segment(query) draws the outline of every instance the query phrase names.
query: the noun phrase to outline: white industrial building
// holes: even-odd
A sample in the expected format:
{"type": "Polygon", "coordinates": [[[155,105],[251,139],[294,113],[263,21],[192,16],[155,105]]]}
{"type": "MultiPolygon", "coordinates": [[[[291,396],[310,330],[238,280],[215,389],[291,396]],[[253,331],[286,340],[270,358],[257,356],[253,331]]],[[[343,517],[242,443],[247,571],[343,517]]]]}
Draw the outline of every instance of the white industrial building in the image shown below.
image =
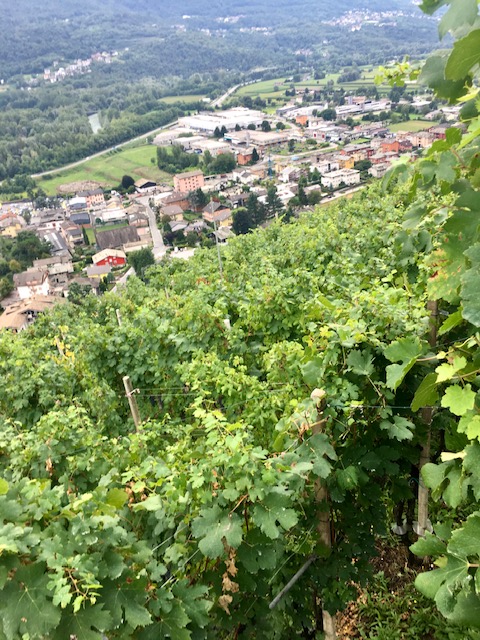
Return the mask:
{"type": "Polygon", "coordinates": [[[336,171],[332,171],[321,176],[321,182],[324,187],[333,189],[337,189],[342,183],[348,186],[354,185],[360,183],[360,171],[352,169],[341,169],[336,171]]]}
{"type": "Polygon", "coordinates": [[[224,127],[229,131],[234,130],[237,125],[242,128],[245,128],[252,124],[256,127],[260,126],[265,118],[265,114],[261,111],[253,110],[243,107],[237,107],[228,110],[216,112],[203,112],[196,115],[179,118],[179,124],[184,127],[188,127],[191,129],[209,134],[213,134],[216,128],[220,130],[224,127]]]}

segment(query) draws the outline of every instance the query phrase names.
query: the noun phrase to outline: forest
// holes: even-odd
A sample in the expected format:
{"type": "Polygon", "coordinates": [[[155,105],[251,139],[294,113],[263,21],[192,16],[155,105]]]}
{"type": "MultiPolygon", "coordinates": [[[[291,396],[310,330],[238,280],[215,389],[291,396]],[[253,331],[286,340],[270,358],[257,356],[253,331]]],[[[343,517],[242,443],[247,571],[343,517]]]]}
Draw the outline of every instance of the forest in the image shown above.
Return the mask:
{"type": "MultiPolygon", "coordinates": [[[[247,0],[216,3],[185,1],[180,6],[172,2],[159,3],[154,0],[139,2],[124,0],[120,2],[107,1],[100,4],[91,0],[87,0],[80,5],[72,0],[64,1],[60,5],[53,0],[21,0],[6,6],[3,13],[4,35],[0,44],[0,59],[6,79],[17,73],[42,72],[44,67],[61,58],[74,59],[91,55],[94,51],[134,49],[153,38],[165,38],[179,23],[191,31],[220,28],[230,35],[240,28],[261,27],[273,28],[290,27],[290,35],[296,38],[297,48],[302,48],[299,25],[306,26],[315,22],[316,28],[322,28],[321,21],[337,17],[353,8],[351,2],[326,0],[320,5],[312,0],[302,0],[292,13],[290,3],[265,1],[260,4],[247,0]],[[227,22],[223,18],[236,15],[237,20],[227,22]],[[31,21],[31,15],[35,15],[37,20],[31,21]]],[[[414,10],[408,0],[397,0],[389,3],[389,10],[402,9],[412,25],[414,10]]],[[[384,4],[378,0],[365,0],[359,7],[377,11],[385,10],[384,4]]],[[[248,33],[243,33],[246,51],[250,42],[248,33]]],[[[422,21],[416,15],[416,29],[422,21]]],[[[432,25],[430,25],[430,37],[434,38],[432,25]]],[[[174,63],[176,58],[169,58],[169,63],[174,63]]],[[[201,57],[191,59],[199,62],[201,57]]],[[[261,55],[261,49],[255,53],[261,55]]]]}

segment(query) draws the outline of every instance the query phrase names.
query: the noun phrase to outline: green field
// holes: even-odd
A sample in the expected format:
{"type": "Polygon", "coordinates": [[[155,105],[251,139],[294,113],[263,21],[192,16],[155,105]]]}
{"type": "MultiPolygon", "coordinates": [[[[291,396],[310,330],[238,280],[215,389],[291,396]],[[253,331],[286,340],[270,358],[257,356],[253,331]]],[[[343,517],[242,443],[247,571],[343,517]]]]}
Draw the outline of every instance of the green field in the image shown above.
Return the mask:
{"type": "Polygon", "coordinates": [[[405,131],[406,132],[412,132],[412,133],[425,130],[435,125],[433,122],[424,120],[412,120],[408,122],[403,122],[389,125],[389,129],[393,132],[405,131]]]}
{"type": "MultiPolygon", "coordinates": [[[[286,102],[285,90],[290,88],[293,83],[296,89],[302,89],[306,87],[312,90],[317,87],[322,88],[330,81],[333,81],[335,87],[341,86],[337,83],[340,73],[327,74],[325,78],[317,80],[313,79],[294,83],[287,80],[286,76],[259,82],[239,88],[234,95],[239,96],[249,96],[253,98],[258,96],[264,99],[282,99],[286,102]]],[[[343,83],[340,85],[347,91],[355,92],[359,89],[364,89],[371,88],[376,86],[374,80],[376,71],[366,67],[362,71],[362,78],[356,81],[343,83]]],[[[385,85],[376,87],[380,95],[384,95],[390,93],[391,87],[385,85]]]]}
{"type": "Polygon", "coordinates": [[[130,175],[136,180],[143,178],[153,180],[157,182],[170,182],[172,178],[169,174],[160,171],[156,165],[156,146],[136,143],[136,145],[129,146],[116,151],[110,152],[102,156],[89,160],[74,168],[54,174],[50,178],[46,177],[38,179],[37,184],[49,195],[55,195],[59,186],[73,182],[90,181],[98,182],[104,187],[114,187],[118,185],[123,175],[130,175]]]}
{"type": "Polygon", "coordinates": [[[169,96],[161,98],[161,102],[165,103],[170,104],[177,102],[191,103],[196,102],[202,100],[205,96],[205,94],[188,94],[190,95],[169,96]]]}

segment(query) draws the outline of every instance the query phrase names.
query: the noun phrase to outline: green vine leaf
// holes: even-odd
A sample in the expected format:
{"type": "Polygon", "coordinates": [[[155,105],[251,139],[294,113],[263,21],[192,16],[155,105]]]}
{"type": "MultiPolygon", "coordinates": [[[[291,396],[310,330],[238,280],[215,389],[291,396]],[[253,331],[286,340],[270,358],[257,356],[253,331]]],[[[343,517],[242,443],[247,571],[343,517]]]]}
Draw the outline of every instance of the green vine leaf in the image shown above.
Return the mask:
{"type": "Polygon", "coordinates": [[[465,272],[461,279],[461,294],[463,305],[463,309],[462,314],[464,318],[475,326],[480,327],[480,297],[478,293],[480,290],[480,244],[478,243],[464,253],[470,259],[472,264],[470,269],[465,272]]]}
{"type": "Polygon", "coordinates": [[[192,532],[195,538],[199,539],[199,547],[201,551],[206,557],[215,558],[221,556],[224,552],[223,538],[230,547],[237,548],[241,543],[243,534],[240,517],[235,513],[230,514],[226,511],[223,511],[219,506],[215,505],[208,509],[203,509],[198,516],[192,523],[192,532]]]}
{"type": "Polygon", "coordinates": [[[410,440],[413,438],[414,424],[402,416],[394,416],[393,421],[387,420],[383,420],[380,424],[381,429],[388,432],[389,436],[394,439],[399,441],[410,440]]]}
{"type": "Polygon", "coordinates": [[[463,80],[480,61],[480,28],[471,32],[466,36],[455,43],[452,52],[449,57],[445,69],[445,77],[450,80],[455,81],[463,80]]]}
{"type": "Polygon", "coordinates": [[[437,379],[437,383],[451,380],[456,374],[467,366],[467,361],[465,357],[461,356],[454,356],[452,364],[444,363],[440,365],[436,368],[437,379]]]}
{"type": "Polygon", "coordinates": [[[385,357],[392,362],[401,362],[401,364],[396,364],[387,366],[387,386],[393,390],[397,389],[410,369],[412,368],[417,360],[423,354],[423,348],[418,338],[401,338],[388,346],[384,351],[385,357]]]}
{"type": "Polygon", "coordinates": [[[468,411],[473,409],[475,404],[475,397],[476,395],[469,383],[464,386],[456,385],[449,386],[446,390],[444,395],[441,400],[441,407],[449,408],[452,413],[458,416],[462,416],[468,411]]]}
{"type": "Polygon", "coordinates": [[[448,99],[452,102],[464,95],[465,91],[465,83],[463,79],[454,81],[450,79],[446,78],[445,72],[447,61],[447,55],[433,55],[428,58],[423,67],[418,81],[425,84],[434,90],[438,97],[448,99]]]}
{"type": "Polygon", "coordinates": [[[48,589],[48,576],[45,563],[36,563],[21,567],[16,571],[15,578],[6,585],[2,592],[0,604],[0,616],[2,621],[4,634],[8,640],[16,640],[26,634],[34,637],[50,635],[60,622],[61,612],[51,601],[51,593],[48,589]]]}
{"type": "Polygon", "coordinates": [[[350,352],[347,358],[347,363],[352,372],[359,375],[367,376],[371,376],[374,371],[373,358],[371,354],[367,351],[360,351],[356,350],[350,352]]]}
{"type": "Polygon", "coordinates": [[[464,526],[457,530],[453,531],[448,547],[449,553],[465,559],[470,558],[472,562],[478,563],[480,559],[480,514],[476,513],[468,517],[464,526]]]}
{"type": "Polygon", "coordinates": [[[438,400],[439,396],[437,388],[437,373],[429,373],[423,380],[417,389],[411,405],[412,411],[416,412],[423,407],[431,406],[435,405],[438,400]]]}
{"type": "Polygon", "coordinates": [[[114,627],[118,627],[127,623],[133,629],[150,625],[153,622],[151,616],[145,606],[147,597],[147,581],[143,578],[129,579],[124,583],[125,577],[121,581],[113,582],[105,582],[102,591],[102,602],[111,615],[114,627]]]}
{"type": "Polygon", "coordinates": [[[92,606],[87,606],[76,613],[65,611],[62,616],[60,624],[56,627],[54,632],[51,636],[53,640],[64,640],[73,636],[78,640],[102,640],[104,636],[103,632],[109,630],[112,624],[112,619],[108,611],[103,611],[103,605],[99,604],[92,606]]]}
{"type": "Polygon", "coordinates": [[[115,488],[108,490],[106,502],[110,505],[115,507],[119,509],[124,506],[128,499],[128,495],[125,490],[115,488]]]}
{"type": "Polygon", "coordinates": [[[436,536],[426,531],[424,538],[419,538],[418,541],[410,546],[410,550],[415,554],[419,556],[438,556],[444,554],[446,551],[446,544],[436,536]]]}
{"type": "Polygon", "coordinates": [[[8,493],[9,485],[7,481],[2,478],[0,478],[0,495],[5,495],[8,493]]]}
{"type": "Polygon", "coordinates": [[[281,533],[279,526],[284,530],[288,530],[297,524],[298,517],[294,509],[289,508],[290,501],[287,495],[276,492],[271,492],[265,498],[262,504],[255,505],[252,518],[255,523],[268,538],[273,539],[277,539],[281,533]]]}
{"type": "Polygon", "coordinates": [[[480,416],[472,411],[471,411],[464,414],[460,420],[458,426],[458,431],[467,435],[468,439],[471,440],[480,439],[480,416]]]}
{"type": "Polygon", "coordinates": [[[452,0],[448,10],[443,16],[439,24],[439,32],[440,38],[444,37],[448,31],[454,31],[466,25],[473,25],[477,16],[478,6],[476,0],[452,0]]]}
{"type": "Polygon", "coordinates": [[[443,567],[426,573],[419,574],[415,580],[415,584],[420,591],[427,597],[434,597],[436,603],[439,610],[447,617],[453,612],[455,605],[455,595],[461,588],[463,583],[468,580],[469,576],[468,569],[468,562],[464,559],[458,558],[452,555],[448,555],[444,557],[443,567]]]}

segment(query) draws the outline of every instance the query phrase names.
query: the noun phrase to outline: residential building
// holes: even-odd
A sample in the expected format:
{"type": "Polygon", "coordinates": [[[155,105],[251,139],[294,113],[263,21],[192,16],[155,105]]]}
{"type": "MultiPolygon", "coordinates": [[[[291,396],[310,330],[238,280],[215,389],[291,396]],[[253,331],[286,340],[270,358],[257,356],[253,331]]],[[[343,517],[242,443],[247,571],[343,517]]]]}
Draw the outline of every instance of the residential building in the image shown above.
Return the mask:
{"type": "Polygon", "coordinates": [[[297,125],[304,126],[306,126],[307,125],[309,120],[309,116],[305,114],[300,114],[295,117],[295,121],[297,125]]]}
{"type": "Polygon", "coordinates": [[[336,125],[331,123],[327,123],[323,121],[318,121],[314,122],[310,121],[309,127],[305,131],[306,135],[320,142],[336,142],[342,140],[343,130],[336,125]]]}
{"type": "Polygon", "coordinates": [[[192,222],[186,227],[185,226],[184,233],[186,234],[190,232],[194,232],[198,233],[206,229],[207,227],[206,223],[202,220],[196,220],[192,222]]]}
{"type": "Polygon", "coordinates": [[[253,154],[254,148],[250,148],[237,152],[236,159],[238,165],[243,166],[249,164],[253,159],[253,154]]]}
{"type": "Polygon", "coordinates": [[[41,270],[48,271],[50,276],[58,274],[66,274],[75,272],[71,256],[59,255],[61,256],[53,256],[43,259],[38,259],[33,262],[33,268],[41,270]]]}
{"type": "Polygon", "coordinates": [[[241,207],[245,207],[251,194],[248,192],[242,192],[237,194],[232,194],[227,198],[227,202],[232,209],[241,207]]]}
{"type": "Polygon", "coordinates": [[[70,249],[68,244],[64,236],[60,231],[52,230],[41,230],[37,229],[36,234],[42,239],[49,243],[52,256],[56,256],[63,255],[70,257],[70,249]]]}
{"type": "Polygon", "coordinates": [[[40,295],[48,295],[50,291],[50,284],[48,271],[37,269],[31,269],[29,270],[18,274],[14,274],[13,280],[19,296],[21,300],[40,295]]]}
{"type": "Polygon", "coordinates": [[[162,200],[161,206],[164,207],[169,206],[173,204],[177,204],[184,211],[190,208],[190,203],[188,200],[188,193],[183,193],[179,191],[173,191],[172,193],[162,200]]]}
{"type": "Polygon", "coordinates": [[[187,227],[188,223],[182,220],[183,221],[173,221],[169,223],[170,228],[171,232],[175,233],[180,231],[184,231],[187,227]]]}
{"type": "Polygon", "coordinates": [[[123,222],[127,220],[127,215],[126,210],[122,207],[115,208],[108,208],[100,210],[95,212],[94,216],[96,221],[98,222],[98,220],[103,224],[119,222],[123,222]]]}
{"type": "Polygon", "coordinates": [[[56,296],[40,295],[27,300],[23,300],[7,306],[0,318],[0,330],[5,329],[17,333],[26,329],[29,325],[33,323],[40,313],[44,312],[52,308],[57,304],[65,303],[66,299],[56,296]]]}
{"type": "Polygon", "coordinates": [[[334,158],[334,160],[339,163],[338,164],[340,168],[340,170],[345,169],[353,169],[355,163],[355,159],[353,157],[345,155],[339,154],[337,154],[334,158]]]}
{"type": "Polygon", "coordinates": [[[11,238],[16,237],[25,225],[24,219],[12,213],[8,213],[0,216],[0,235],[11,238]]]}
{"type": "Polygon", "coordinates": [[[138,229],[142,228],[149,227],[149,220],[147,214],[143,213],[132,213],[128,215],[128,219],[129,225],[134,227],[138,229]]]}
{"type": "Polygon", "coordinates": [[[324,174],[321,178],[322,185],[327,188],[336,189],[340,187],[343,183],[346,187],[360,183],[360,171],[352,169],[341,169],[339,170],[324,174]]]}
{"type": "Polygon", "coordinates": [[[157,189],[157,185],[154,181],[146,179],[140,179],[135,182],[135,190],[141,193],[146,193],[153,190],[157,189]]]}
{"type": "Polygon", "coordinates": [[[104,193],[102,189],[98,188],[98,189],[84,191],[77,193],[77,196],[81,198],[85,198],[86,204],[87,209],[90,209],[103,206],[105,205],[105,200],[104,193]]]}
{"type": "Polygon", "coordinates": [[[80,226],[84,226],[86,225],[90,226],[91,222],[90,215],[87,211],[83,212],[72,213],[69,217],[70,222],[80,226]]]}
{"type": "Polygon", "coordinates": [[[100,250],[111,248],[116,249],[124,249],[124,245],[126,244],[139,242],[140,238],[137,229],[133,227],[127,226],[128,227],[123,227],[106,231],[101,231],[97,229],[96,234],[96,241],[97,245],[100,250]]]}
{"type": "Polygon", "coordinates": [[[111,273],[112,267],[108,263],[103,265],[96,265],[88,267],[85,270],[88,278],[99,278],[103,279],[104,278],[111,273]]]}
{"type": "Polygon", "coordinates": [[[174,184],[174,191],[179,192],[188,193],[196,190],[203,187],[205,183],[203,171],[198,170],[194,171],[177,174],[175,175],[173,180],[174,184]]]}
{"type": "MultiPolygon", "coordinates": [[[[89,277],[76,276],[70,280],[69,285],[76,283],[83,287],[89,287],[91,291],[94,295],[98,295],[100,290],[100,286],[101,278],[99,277],[95,277],[87,278],[89,277]]],[[[64,291],[64,296],[68,297],[68,290],[64,291]]]]}
{"type": "Polygon", "coordinates": [[[92,256],[92,261],[95,266],[103,266],[107,265],[114,266],[123,266],[127,263],[126,255],[123,251],[114,249],[104,249],[92,256]]]}
{"type": "Polygon", "coordinates": [[[60,231],[62,223],[66,220],[66,212],[62,209],[51,209],[53,210],[35,211],[31,218],[30,224],[40,230],[53,230],[60,231]]]}
{"type": "Polygon", "coordinates": [[[168,218],[170,222],[175,221],[179,221],[183,220],[183,210],[177,203],[172,205],[168,205],[161,208],[160,215],[168,218]]]}
{"type": "Polygon", "coordinates": [[[382,178],[387,172],[390,169],[391,165],[390,163],[380,163],[371,166],[368,171],[369,174],[376,178],[382,178]]]}
{"type": "Polygon", "coordinates": [[[71,212],[84,211],[87,209],[87,201],[85,197],[83,197],[77,196],[79,197],[71,198],[68,202],[68,208],[71,212]]]}
{"type": "Polygon", "coordinates": [[[258,176],[254,174],[251,170],[247,170],[234,170],[232,173],[232,180],[236,181],[244,185],[252,185],[257,179],[258,181],[258,176]]]}
{"type": "Polygon", "coordinates": [[[215,223],[219,226],[231,226],[233,222],[231,209],[227,206],[219,202],[215,201],[211,201],[204,209],[202,215],[203,218],[206,222],[215,223]]]}
{"type": "Polygon", "coordinates": [[[231,229],[227,226],[222,226],[212,233],[220,243],[225,243],[227,240],[235,235],[231,229]]]}
{"type": "Polygon", "coordinates": [[[70,249],[74,249],[75,246],[83,243],[83,231],[81,227],[68,221],[61,224],[60,230],[68,245],[70,249]]]}
{"type": "Polygon", "coordinates": [[[311,165],[310,166],[310,171],[314,172],[315,168],[321,175],[334,171],[339,170],[340,168],[339,162],[332,159],[325,159],[325,160],[317,162],[311,165]]]}
{"type": "Polygon", "coordinates": [[[284,183],[293,182],[297,182],[302,175],[305,175],[305,171],[299,167],[288,166],[278,171],[277,174],[278,180],[284,183]]]}
{"type": "Polygon", "coordinates": [[[161,206],[178,205],[184,211],[190,208],[190,204],[188,198],[188,193],[174,191],[169,195],[162,200],[161,206]]]}
{"type": "Polygon", "coordinates": [[[392,152],[396,154],[400,153],[400,142],[397,140],[386,140],[381,142],[380,149],[385,153],[392,152]]]}

